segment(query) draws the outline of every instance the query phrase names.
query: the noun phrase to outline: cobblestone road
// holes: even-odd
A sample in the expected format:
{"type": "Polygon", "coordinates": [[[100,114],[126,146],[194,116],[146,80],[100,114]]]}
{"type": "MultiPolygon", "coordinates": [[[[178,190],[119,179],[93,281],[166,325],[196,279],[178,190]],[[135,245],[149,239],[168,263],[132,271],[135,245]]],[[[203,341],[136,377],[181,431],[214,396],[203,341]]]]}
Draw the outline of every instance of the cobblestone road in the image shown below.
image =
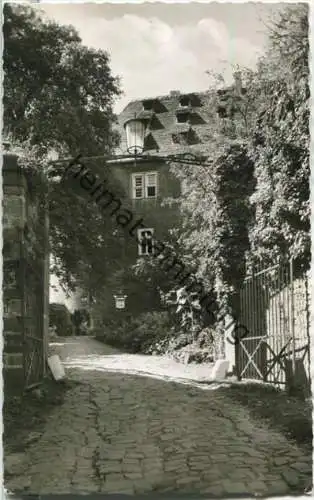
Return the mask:
{"type": "MultiPolygon", "coordinates": [[[[286,494],[295,491],[301,493],[308,483],[311,472],[311,458],[277,432],[257,423],[250,418],[246,409],[232,402],[219,390],[211,391],[167,381],[156,380],[146,377],[71,368],[68,372],[69,377],[82,383],[70,390],[62,407],[56,407],[47,421],[43,435],[27,449],[24,457],[17,461],[16,474],[6,485],[11,491],[27,486],[30,493],[90,493],[94,492],[119,493],[137,493],[169,491],[210,494],[216,496],[238,494],[286,494]]],[[[63,359],[72,352],[74,357],[91,353],[103,355],[115,352],[92,339],[82,338],[59,348],[63,359]]]]}

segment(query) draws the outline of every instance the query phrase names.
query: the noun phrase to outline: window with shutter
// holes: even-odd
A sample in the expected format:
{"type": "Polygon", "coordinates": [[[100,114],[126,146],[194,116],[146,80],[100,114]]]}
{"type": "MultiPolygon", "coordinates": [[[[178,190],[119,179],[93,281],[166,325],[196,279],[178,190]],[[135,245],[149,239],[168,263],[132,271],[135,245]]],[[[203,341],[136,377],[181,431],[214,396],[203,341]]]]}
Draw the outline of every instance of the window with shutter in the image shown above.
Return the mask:
{"type": "Polygon", "coordinates": [[[149,198],[154,198],[156,197],[157,185],[157,175],[154,173],[150,173],[152,174],[146,174],[146,183],[145,181],[146,187],[146,197],[149,198]]]}
{"type": "Polygon", "coordinates": [[[157,196],[157,172],[150,172],[147,173],[132,174],[132,199],[154,198],[158,197],[157,196]]]}
{"type": "Polygon", "coordinates": [[[144,184],[144,176],[142,175],[138,175],[138,174],[133,176],[133,198],[138,199],[139,199],[143,198],[144,184]]]}

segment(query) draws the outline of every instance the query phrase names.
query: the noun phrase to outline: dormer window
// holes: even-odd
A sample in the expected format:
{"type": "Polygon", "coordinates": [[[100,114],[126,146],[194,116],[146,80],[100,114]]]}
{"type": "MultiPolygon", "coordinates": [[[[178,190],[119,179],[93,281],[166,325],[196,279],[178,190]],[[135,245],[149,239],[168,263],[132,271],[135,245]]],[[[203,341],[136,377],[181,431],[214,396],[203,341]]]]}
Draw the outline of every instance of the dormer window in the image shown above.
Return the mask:
{"type": "Polygon", "coordinates": [[[194,145],[199,143],[200,142],[199,138],[193,129],[189,129],[188,131],[180,132],[176,134],[172,134],[172,140],[174,144],[187,145],[194,145]]]}
{"type": "Polygon", "coordinates": [[[153,98],[155,99],[144,99],[142,102],[143,107],[143,111],[151,111],[158,114],[161,113],[166,112],[167,110],[164,105],[158,98],[153,98]]]}
{"type": "Polygon", "coordinates": [[[176,116],[177,118],[177,123],[188,123],[190,118],[190,113],[188,112],[177,112],[176,116]]]}
{"type": "Polygon", "coordinates": [[[191,106],[190,105],[190,98],[188,96],[184,96],[180,98],[180,106],[185,107],[191,106]]]}
{"type": "Polygon", "coordinates": [[[154,109],[154,100],[150,99],[148,100],[143,101],[143,110],[146,111],[153,111],[154,109]]]}
{"type": "Polygon", "coordinates": [[[180,101],[180,106],[183,107],[201,107],[202,105],[200,98],[195,94],[189,94],[187,95],[181,96],[180,101]]]}

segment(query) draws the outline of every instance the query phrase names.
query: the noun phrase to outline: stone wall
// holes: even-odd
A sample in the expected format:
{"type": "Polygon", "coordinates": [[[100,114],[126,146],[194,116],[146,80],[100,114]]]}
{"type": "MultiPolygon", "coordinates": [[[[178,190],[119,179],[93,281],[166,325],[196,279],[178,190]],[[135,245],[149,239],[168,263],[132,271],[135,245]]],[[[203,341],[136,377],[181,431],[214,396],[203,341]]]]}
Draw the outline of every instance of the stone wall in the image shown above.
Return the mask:
{"type": "Polygon", "coordinates": [[[25,387],[41,380],[45,371],[45,364],[46,338],[44,333],[47,329],[48,315],[47,317],[48,282],[44,243],[46,218],[39,201],[36,184],[31,191],[29,180],[27,176],[18,164],[18,156],[9,151],[4,153],[3,163],[3,296],[4,312],[3,316],[4,324],[3,334],[4,342],[3,357],[5,390],[18,394],[22,392],[25,387]]]}

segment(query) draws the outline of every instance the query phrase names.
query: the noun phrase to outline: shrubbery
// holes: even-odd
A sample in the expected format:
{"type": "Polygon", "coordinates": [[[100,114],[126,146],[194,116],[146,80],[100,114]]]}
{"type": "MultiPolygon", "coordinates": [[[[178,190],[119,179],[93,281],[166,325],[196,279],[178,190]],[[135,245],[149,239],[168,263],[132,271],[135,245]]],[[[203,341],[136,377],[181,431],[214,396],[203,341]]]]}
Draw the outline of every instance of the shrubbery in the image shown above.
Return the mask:
{"type": "Polygon", "coordinates": [[[191,328],[184,332],[182,325],[174,324],[174,319],[170,312],[153,312],[151,313],[144,313],[136,317],[125,316],[123,320],[118,318],[102,328],[96,336],[105,343],[110,345],[132,353],[137,353],[161,355],[166,355],[172,357],[178,361],[190,363],[211,362],[219,358],[220,355],[222,336],[221,332],[215,329],[208,328],[200,329],[191,328]]]}
{"type": "Polygon", "coordinates": [[[90,320],[88,311],[84,309],[76,309],[71,316],[71,319],[74,326],[75,334],[75,335],[79,336],[80,335],[85,335],[88,333],[88,329],[89,321],[90,320]]]}
{"type": "Polygon", "coordinates": [[[69,336],[73,335],[74,330],[72,321],[71,320],[71,313],[64,304],[53,303],[49,305],[49,327],[55,327],[56,334],[59,336],[69,336]]]}
{"type": "Polygon", "coordinates": [[[142,353],[146,352],[151,344],[162,340],[169,336],[172,326],[170,316],[167,312],[152,312],[150,313],[144,313],[136,317],[126,317],[122,320],[118,319],[104,326],[104,330],[101,335],[103,341],[113,346],[124,349],[133,353],[142,353]]]}

